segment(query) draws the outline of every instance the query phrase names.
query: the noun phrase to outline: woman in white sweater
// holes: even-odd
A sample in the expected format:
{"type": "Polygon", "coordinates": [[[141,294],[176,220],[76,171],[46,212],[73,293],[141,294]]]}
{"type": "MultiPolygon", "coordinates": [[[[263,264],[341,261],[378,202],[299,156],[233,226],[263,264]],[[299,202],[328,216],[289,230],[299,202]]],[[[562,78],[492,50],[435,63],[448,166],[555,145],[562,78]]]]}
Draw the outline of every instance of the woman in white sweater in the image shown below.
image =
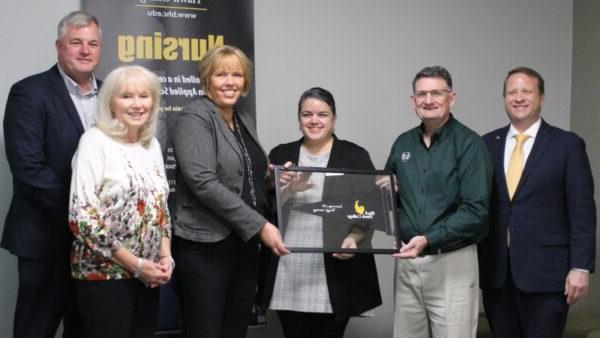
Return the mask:
{"type": "Polygon", "coordinates": [[[70,197],[69,226],[75,237],[71,255],[72,276],[76,279],[77,295],[85,337],[152,337],[156,328],[158,305],[158,286],[166,283],[170,278],[174,265],[170,248],[171,226],[166,202],[169,189],[165,174],[160,147],[155,135],[159,105],[159,82],[154,74],[141,66],[126,66],[115,69],[108,75],[99,93],[96,126],[89,129],[82,137],[72,163],[73,169],[70,197]]]}

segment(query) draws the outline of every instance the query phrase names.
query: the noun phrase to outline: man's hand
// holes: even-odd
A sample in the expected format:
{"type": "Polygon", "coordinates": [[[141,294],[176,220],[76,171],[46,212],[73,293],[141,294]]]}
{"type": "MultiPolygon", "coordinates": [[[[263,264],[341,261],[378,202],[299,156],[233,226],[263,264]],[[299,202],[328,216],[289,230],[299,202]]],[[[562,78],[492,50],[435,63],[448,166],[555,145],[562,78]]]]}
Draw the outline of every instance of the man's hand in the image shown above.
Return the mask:
{"type": "Polygon", "coordinates": [[[276,226],[268,222],[259,230],[259,235],[263,243],[272,250],[273,253],[278,256],[288,255],[289,251],[283,241],[280,233],[276,226]]]}
{"type": "MultiPolygon", "coordinates": [[[[376,178],[375,184],[381,189],[390,189],[391,187],[390,176],[386,175],[377,175],[376,178]]],[[[395,192],[398,192],[398,185],[397,183],[398,181],[395,175],[393,175],[393,179],[394,189],[395,192]]]]}
{"type": "Polygon", "coordinates": [[[427,238],[424,236],[415,236],[406,244],[401,247],[398,253],[394,254],[393,257],[398,258],[416,258],[420,254],[421,254],[428,244],[427,238]]]}
{"type": "Polygon", "coordinates": [[[589,273],[575,270],[571,270],[568,274],[565,284],[565,290],[566,300],[569,305],[577,304],[585,297],[588,291],[589,287],[589,273]]]}

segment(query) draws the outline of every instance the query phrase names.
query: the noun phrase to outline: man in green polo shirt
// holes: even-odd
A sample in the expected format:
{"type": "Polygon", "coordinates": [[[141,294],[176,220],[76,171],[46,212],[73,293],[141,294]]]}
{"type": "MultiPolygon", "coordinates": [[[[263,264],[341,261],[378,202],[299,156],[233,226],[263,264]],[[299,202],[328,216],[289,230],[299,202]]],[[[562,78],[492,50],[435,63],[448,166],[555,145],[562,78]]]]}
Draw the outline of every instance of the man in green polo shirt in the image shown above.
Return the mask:
{"type": "Polygon", "coordinates": [[[492,166],[486,146],[480,136],[456,120],[450,112],[455,102],[451,76],[444,67],[436,66],[423,68],[413,79],[412,105],[422,124],[400,135],[393,145],[386,167],[393,171],[398,180],[398,191],[399,201],[397,215],[402,245],[396,256],[395,287],[395,314],[394,337],[429,337],[430,331],[433,337],[458,338],[475,337],[479,302],[477,244],[487,233],[487,219],[492,173],[492,166]]]}

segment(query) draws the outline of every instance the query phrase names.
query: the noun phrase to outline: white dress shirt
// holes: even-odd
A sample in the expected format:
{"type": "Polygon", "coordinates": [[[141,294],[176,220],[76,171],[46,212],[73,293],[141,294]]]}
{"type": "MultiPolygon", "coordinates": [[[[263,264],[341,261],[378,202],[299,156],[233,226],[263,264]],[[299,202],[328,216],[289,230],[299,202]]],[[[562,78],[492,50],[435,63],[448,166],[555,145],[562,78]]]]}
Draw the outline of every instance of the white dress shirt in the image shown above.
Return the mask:
{"type": "Polygon", "coordinates": [[[59,72],[63,79],[81,120],[84,130],[87,130],[95,124],[95,121],[98,89],[97,82],[93,74],[90,78],[91,89],[89,93],[84,93],[79,85],[72,79],[58,66],[59,72]]]}
{"type": "MultiPolygon", "coordinates": [[[[525,165],[534,143],[538,132],[541,125],[541,118],[531,126],[523,133],[526,134],[530,137],[525,141],[523,147],[523,165],[525,165]]],[[[508,167],[512,153],[516,144],[516,140],[515,135],[520,134],[511,123],[506,139],[504,157],[504,173],[506,174],[508,170],[508,167]]]]}

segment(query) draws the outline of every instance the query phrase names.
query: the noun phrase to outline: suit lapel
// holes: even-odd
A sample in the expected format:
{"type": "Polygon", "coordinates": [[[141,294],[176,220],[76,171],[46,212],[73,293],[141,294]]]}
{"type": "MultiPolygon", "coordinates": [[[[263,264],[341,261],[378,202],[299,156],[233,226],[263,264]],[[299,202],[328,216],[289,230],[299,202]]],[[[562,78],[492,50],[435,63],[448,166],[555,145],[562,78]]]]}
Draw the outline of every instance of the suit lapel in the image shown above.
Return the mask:
{"type": "Polygon", "coordinates": [[[64,110],[71,119],[76,127],[80,135],[84,133],[84,128],[80,117],[72,100],[64,82],[64,80],[61,76],[58,69],[56,64],[51,70],[49,79],[52,84],[52,89],[61,102],[64,107],[64,110]]]}
{"type": "Polygon", "coordinates": [[[237,142],[233,133],[229,128],[216,107],[216,106],[212,105],[214,109],[211,109],[215,115],[216,120],[221,133],[228,142],[233,150],[238,156],[240,161],[244,162],[243,161],[241,150],[237,142]]]}
{"type": "Polygon", "coordinates": [[[340,167],[340,163],[341,163],[340,159],[343,155],[341,150],[337,146],[338,142],[339,142],[337,138],[334,133],[333,137],[333,141],[332,148],[330,152],[330,156],[327,165],[328,168],[333,168],[340,167]]]}
{"type": "Polygon", "coordinates": [[[500,129],[496,134],[492,136],[492,141],[491,146],[494,166],[494,170],[497,174],[499,193],[500,196],[504,196],[508,200],[509,198],[506,180],[506,174],[504,170],[504,157],[506,142],[506,137],[508,133],[509,127],[510,126],[500,129]]]}
{"type": "Polygon", "coordinates": [[[517,187],[514,198],[518,196],[519,192],[523,187],[526,183],[528,178],[534,170],[536,165],[542,157],[551,139],[551,128],[543,119],[535,139],[534,144],[525,164],[522,176],[517,187]]]}

